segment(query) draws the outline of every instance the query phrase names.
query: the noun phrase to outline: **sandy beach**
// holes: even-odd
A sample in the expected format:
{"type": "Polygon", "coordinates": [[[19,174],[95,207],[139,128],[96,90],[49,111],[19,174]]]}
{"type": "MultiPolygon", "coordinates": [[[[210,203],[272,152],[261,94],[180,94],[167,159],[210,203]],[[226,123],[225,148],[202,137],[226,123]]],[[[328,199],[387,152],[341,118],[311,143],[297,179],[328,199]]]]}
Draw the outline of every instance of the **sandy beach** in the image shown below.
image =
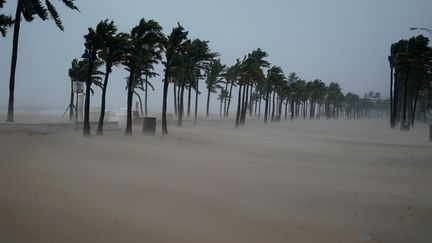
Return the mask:
{"type": "Polygon", "coordinates": [[[334,120],[310,121],[298,121],[264,125],[261,121],[248,121],[247,126],[235,130],[233,121],[203,121],[196,127],[186,121],[183,128],[170,127],[170,136],[160,136],[152,137],[142,136],[137,127],[133,137],[123,137],[123,131],[107,133],[102,137],[83,138],[80,133],[52,134],[39,134],[24,132],[0,132],[0,242],[92,242],[247,242],[344,243],[351,242],[426,243],[432,241],[432,146],[428,139],[428,127],[419,124],[411,133],[388,129],[388,121],[367,120],[355,121],[334,120]]]}

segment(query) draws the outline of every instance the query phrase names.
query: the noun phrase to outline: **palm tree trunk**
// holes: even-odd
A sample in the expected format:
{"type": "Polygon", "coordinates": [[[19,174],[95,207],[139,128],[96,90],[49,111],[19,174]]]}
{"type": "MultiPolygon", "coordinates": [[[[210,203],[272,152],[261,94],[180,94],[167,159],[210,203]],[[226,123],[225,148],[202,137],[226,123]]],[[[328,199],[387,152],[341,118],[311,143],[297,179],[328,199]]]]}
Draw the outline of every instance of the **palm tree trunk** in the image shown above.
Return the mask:
{"type": "Polygon", "coordinates": [[[209,116],[209,108],[210,100],[210,96],[211,92],[209,87],[208,90],[208,95],[207,99],[206,114],[207,119],[209,116]]]}
{"type": "Polygon", "coordinates": [[[249,116],[252,117],[253,111],[253,98],[252,100],[253,92],[253,84],[251,84],[250,87],[249,103],[249,116]]]}
{"type": "MultiPolygon", "coordinates": [[[[167,61],[166,65],[165,66],[164,88],[163,91],[163,98],[162,117],[162,134],[164,135],[168,135],[167,122],[166,112],[167,110],[167,100],[169,84],[169,80],[168,79],[170,70],[170,66],[169,61],[167,61]]],[[[170,60],[170,58],[168,56],[166,60],[170,60]]]]}
{"type": "Polygon", "coordinates": [[[283,101],[282,97],[279,96],[279,100],[278,105],[279,103],[278,112],[278,121],[280,121],[282,117],[282,109],[283,101]]]}
{"type": "Polygon", "coordinates": [[[240,124],[244,124],[242,122],[243,118],[243,114],[245,111],[245,96],[247,84],[245,85],[244,85],[242,93],[241,102],[240,117],[240,124]]]}
{"type": "Polygon", "coordinates": [[[227,105],[226,116],[227,117],[229,116],[229,112],[232,96],[232,92],[234,81],[232,81],[230,88],[228,103],[227,105]]]}
{"type": "Polygon", "coordinates": [[[144,99],[145,107],[145,117],[149,116],[148,115],[148,75],[146,75],[145,80],[145,101],[144,99]]]}
{"type": "Polygon", "coordinates": [[[182,120],[184,112],[184,92],[185,86],[183,81],[180,88],[179,86],[180,93],[179,108],[179,113],[178,126],[182,126],[182,120]]]}
{"type": "Polygon", "coordinates": [[[245,120],[247,112],[248,105],[249,89],[250,86],[249,81],[246,86],[246,87],[245,91],[244,96],[243,98],[245,99],[243,104],[244,104],[243,106],[241,120],[241,124],[245,124],[245,120]]]}
{"type": "Polygon", "coordinates": [[[404,96],[402,118],[403,123],[402,126],[404,126],[407,121],[407,115],[408,97],[408,87],[409,73],[407,73],[404,84],[404,96]]]}
{"type": "Polygon", "coordinates": [[[239,83],[238,96],[237,112],[236,117],[236,122],[235,126],[237,127],[239,126],[240,118],[241,109],[241,105],[242,83],[239,83]]]}
{"type": "Polygon", "coordinates": [[[269,108],[268,110],[269,106],[269,102],[270,88],[268,84],[266,95],[265,106],[264,122],[266,123],[268,122],[268,118],[269,110],[268,112],[269,108]]]}
{"type": "Polygon", "coordinates": [[[89,115],[90,109],[90,102],[92,78],[93,69],[94,65],[94,61],[96,57],[96,52],[95,50],[90,53],[88,71],[86,83],[86,95],[84,111],[83,135],[86,137],[90,137],[91,136],[89,115]]]}
{"type": "Polygon", "coordinates": [[[125,134],[127,136],[131,136],[132,134],[132,114],[133,90],[132,86],[133,86],[134,73],[134,69],[132,68],[130,72],[130,76],[128,80],[127,91],[127,118],[125,134]]]}
{"type": "Polygon", "coordinates": [[[314,100],[312,97],[310,100],[310,111],[309,118],[312,119],[314,118],[314,100]]]}
{"type": "Polygon", "coordinates": [[[291,114],[290,117],[291,122],[294,118],[295,114],[295,109],[294,105],[295,99],[293,98],[291,98],[290,109],[291,114]]]}
{"type": "Polygon", "coordinates": [[[224,101],[224,105],[223,109],[224,113],[224,117],[228,116],[227,115],[227,101],[225,97],[224,101]]]}
{"type": "Polygon", "coordinates": [[[390,70],[390,126],[391,128],[395,128],[395,125],[393,109],[394,104],[393,103],[393,67],[391,67],[390,70]]]}
{"type": "Polygon", "coordinates": [[[189,84],[188,91],[188,101],[187,114],[187,118],[190,118],[191,104],[191,92],[192,86],[193,85],[189,84]]]}
{"type": "Polygon", "coordinates": [[[285,121],[286,121],[288,117],[287,118],[288,108],[289,99],[288,97],[285,103],[285,112],[284,117],[285,121]]]}
{"type": "Polygon", "coordinates": [[[199,79],[197,76],[196,80],[196,84],[195,91],[196,91],[195,96],[195,106],[194,119],[194,123],[196,126],[197,122],[197,118],[198,102],[199,86],[199,79]]]}
{"type": "Polygon", "coordinates": [[[220,104],[220,119],[222,117],[222,113],[223,103],[223,99],[221,99],[220,104]]]}
{"type": "Polygon", "coordinates": [[[273,95],[272,102],[272,111],[271,120],[274,121],[275,117],[275,92],[276,94],[275,90],[272,95],[273,95]]]}
{"type": "MultiPolygon", "coordinates": [[[[223,103],[224,111],[224,117],[226,117],[226,113],[227,101],[227,97],[223,97],[223,101],[224,105],[223,103]]],[[[225,94],[228,90],[228,81],[226,82],[225,91],[226,91],[225,94]]]]}
{"type": "Polygon", "coordinates": [[[399,121],[400,116],[399,114],[400,106],[399,102],[400,90],[400,85],[399,76],[396,70],[394,73],[394,84],[393,103],[393,119],[395,126],[399,121]]]}
{"type": "Polygon", "coordinates": [[[17,61],[18,53],[19,36],[21,20],[21,12],[20,1],[17,1],[17,7],[15,17],[14,29],[13,40],[12,56],[11,63],[10,77],[9,86],[9,96],[8,107],[7,122],[14,122],[14,99],[15,81],[15,77],[17,61]]]}
{"type": "Polygon", "coordinates": [[[412,111],[411,123],[411,127],[414,127],[416,113],[417,105],[418,98],[420,89],[417,87],[416,86],[416,91],[415,91],[413,104],[412,111]]]}
{"type": "Polygon", "coordinates": [[[103,129],[105,114],[106,93],[108,83],[110,72],[109,68],[107,66],[106,70],[104,83],[102,89],[101,107],[99,120],[98,124],[97,135],[103,135],[103,129]]]}
{"type": "Polygon", "coordinates": [[[261,116],[261,108],[262,98],[259,99],[258,112],[258,118],[262,117],[261,116]]]}

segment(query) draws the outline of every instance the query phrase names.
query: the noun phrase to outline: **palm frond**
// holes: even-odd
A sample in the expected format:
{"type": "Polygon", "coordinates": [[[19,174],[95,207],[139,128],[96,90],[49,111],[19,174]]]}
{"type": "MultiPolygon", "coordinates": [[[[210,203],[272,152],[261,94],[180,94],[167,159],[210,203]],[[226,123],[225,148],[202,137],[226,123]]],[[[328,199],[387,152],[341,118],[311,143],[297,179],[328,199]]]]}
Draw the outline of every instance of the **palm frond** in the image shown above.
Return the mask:
{"type": "Polygon", "coordinates": [[[79,10],[74,4],[74,0],[62,0],[63,3],[69,8],[73,10],[75,10],[79,11],[79,10]]]}
{"type": "Polygon", "coordinates": [[[32,0],[32,6],[34,13],[38,15],[42,20],[47,20],[48,18],[48,14],[47,10],[43,4],[40,0],[32,0]]]}
{"type": "MultiPolygon", "coordinates": [[[[58,13],[54,6],[53,6],[49,0],[45,0],[46,6],[47,4],[48,11],[50,14],[55,23],[58,27],[60,30],[64,31],[64,28],[62,22],[58,13]]],[[[44,18],[43,20],[45,20],[44,18]]]]}
{"type": "Polygon", "coordinates": [[[1,15],[0,16],[0,32],[3,37],[5,37],[7,32],[7,29],[11,27],[12,26],[14,22],[11,16],[1,15]]]}

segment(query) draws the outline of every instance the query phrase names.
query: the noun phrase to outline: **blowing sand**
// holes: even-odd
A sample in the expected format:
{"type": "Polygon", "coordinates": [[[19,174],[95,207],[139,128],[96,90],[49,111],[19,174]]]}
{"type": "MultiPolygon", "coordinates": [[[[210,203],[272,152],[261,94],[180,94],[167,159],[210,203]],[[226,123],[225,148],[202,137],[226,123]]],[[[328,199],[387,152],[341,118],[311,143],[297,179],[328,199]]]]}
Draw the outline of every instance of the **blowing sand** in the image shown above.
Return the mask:
{"type": "Polygon", "coordinates": [[[189,242],[291,242],[295,243],[398,242],[432,242],[432,147],[428,141],[427,127],[420,125],[409,133],[389,130],[386,121],[301,121],[264,125],[259,122],[249,122],[245,128],[234,129],[232,121],[218,122],[206,121],[195,128],[187,122],[183,128],[170,127],[170,137],[143,137],[136,130],[133,137],[124,137],[121,132],[107,134],[103,137],[83,138],[78,134],[62,134],[50,135],[19,133],[0,133],[0,242],[189,242]]]}

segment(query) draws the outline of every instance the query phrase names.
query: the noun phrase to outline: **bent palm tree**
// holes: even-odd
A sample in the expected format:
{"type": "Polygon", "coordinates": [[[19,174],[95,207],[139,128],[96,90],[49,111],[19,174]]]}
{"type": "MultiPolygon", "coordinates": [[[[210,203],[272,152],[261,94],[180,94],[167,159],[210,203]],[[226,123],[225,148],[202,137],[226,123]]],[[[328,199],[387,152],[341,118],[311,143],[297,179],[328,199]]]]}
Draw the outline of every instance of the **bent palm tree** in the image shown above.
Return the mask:
{"type": "MultiPolygon", "coordinates": [[[[146,21],[145,19],[141,19],[139,24],[132,29],[130,36],[130,42],[126,52],[126,59],[124,64],[129,71],[129,76],[127,88],[127,119],[125,135],[132,135],[132,100],[134,92],[134,88],[136,87],[139,80],[145,69],[153,69],[152,64],[161,59],[159,47],[162,36],[162,28],[159,23],[153,20],[146,21]]],[[[148,70],[143,73],[150,72],[148,70]]]]}
{"type": "Polygon", "coordinates": [[[109,79],[109,76],[112,71],[112,67],[120,63],[124,59],[124,55],[127,43],[127,36],[124,34],[116,34],[117,29],[113,21],[103,20],[99,24],[104,31],[101,33],[102,35],[103,44],[101,49],[99,52],[99,56],[105,63],[105,75],[104,82],[102,88],[101,108],[98,126],[97,135],[103,135],[103,127],[105,115],[106,92],[109,79]]]}
{"type": "MultiPolygon", "coordinates": [[[[32,21],[36,15],[44,21],[51,17],[60,30],[64,30],[63,24],[57,11],[53,4],[49,0],[45,0],[45,6],[41,1],[37,0],[17,0],[17,6],[15,16],[12,55],[10,76],[9,89],[8,113],[7,118],[8,122],[14,122],[14,100],[15,80],[16,64],[17,66],[18,48],[19,36],[21,21],[21,15],[28,23],[32,21]]],[[[79,10],[74,4],[74,0],[62,0],[63,3],[69,8],[73,10],[79,10]]]]}
{"type": "MultiPolygon", "coordinates": [[[[70,101],[71,101],[70,106],[75,107],[76,112],[75,115],[75,120],[79,120],[77,118],[78,113],[77,110],[77,103],[75,106],[72,104],[73,100],[73,96],[74,89],[73,91],[72,83],[75,82],[77,86],[75,91],[77,95],[84,92],[84,84],[86,83],[87,77],[89,70],[89,60],[87,59],[80,60],[74,59],[71,66],[68,71],[68,74],[71,79],[71,96],[70,101]]],[[[95,86],[102,87],[102,77],[103,73],[97,70],[104,64],[98,59],[94,64],[91,73],[91,83],[97,85],[95,86]]],[[[93,93],[93,89],[90,89],[90,93],[93,93]]]]}
{"type": "MultiPolygon", "coordinates": [[[[267,123],[269,114],[269,100],[271,92],[275,91],[277,84],[283,82],[284,78],[285,80],[284,74],[281,67],[276,66],[272,66],[268,71],[267,73],[266,84],[265,105],[265,107],[264,122],[267,123]]],[[[274,101],[273,104],[274,106],[274,101]]]]}
{"type": "Polygon", "coordinates": [[[223,77],[223,73],[226,67],[226,66],[221,64],[220,60],[219,59],[217,60],[213,60],[206,71],[207,80],[206,81],[207,94],[208,94],[207,98],[206,115],[207,119],[209,117],[209,113],[210,97],[211,93],[216,93],[219,88],[220,90],[223,86],[219,85],[224,83],[223,77]]]}
{"type": "Polygon", "coordinates": [[[162,44],[165,52],[165,60],[164,64],[165,68],[165,73],[163,82],[164,82],[163,96],[162,119],[162,135],[168,135],[167,122],[166,118],[167,104],[167,99],[169,84],[169,80],[171,73],[172,63],[177,53],[179,53],[187,39],[188,32],[184,30],[184,29],[179,23],[178,26],[173,29],[171,33],[168,37],[163,38],[162,44]]]}
{"type": "Polygon", "coordinates": [[[90,123],[89,119],[90,105],[90,96],[92,81],[92,74],[94,69],[95,63],[99,60],[97,56],[98,51],[102,49],[104,41],[102,33],[105,33],[105,26],[97,25],[96,30],[92,28],[88,29],[89,33],[84,36],[85,40],[85,44],[86,49],[84,57],[87,59],[88,63],[87,75],[86,80],[86,88],[85,95],[86,95],[84,111],[84,116],[83,135],[90,137],[90,123]]]}

